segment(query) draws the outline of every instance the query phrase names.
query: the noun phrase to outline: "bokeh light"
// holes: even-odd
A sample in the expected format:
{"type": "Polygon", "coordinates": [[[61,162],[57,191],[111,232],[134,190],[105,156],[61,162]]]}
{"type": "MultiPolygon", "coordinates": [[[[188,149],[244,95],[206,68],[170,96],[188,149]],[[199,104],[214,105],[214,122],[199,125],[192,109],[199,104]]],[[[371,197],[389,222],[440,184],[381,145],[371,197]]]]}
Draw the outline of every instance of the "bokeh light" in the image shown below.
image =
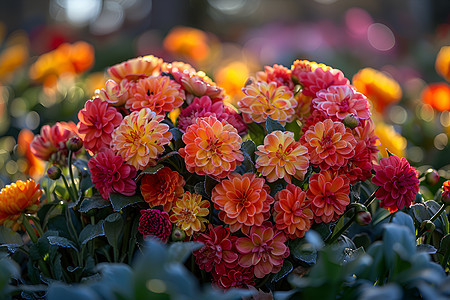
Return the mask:
{"type": "Polygon", "coordinates": [[[367,35],[370,45],[376,49],[380,51],[387,51],[392,49],[395,45],[395,37],[393,33],[389,27],[383,24],[379,23],[374,23],[369,26],[367,31],[367,35]]]}

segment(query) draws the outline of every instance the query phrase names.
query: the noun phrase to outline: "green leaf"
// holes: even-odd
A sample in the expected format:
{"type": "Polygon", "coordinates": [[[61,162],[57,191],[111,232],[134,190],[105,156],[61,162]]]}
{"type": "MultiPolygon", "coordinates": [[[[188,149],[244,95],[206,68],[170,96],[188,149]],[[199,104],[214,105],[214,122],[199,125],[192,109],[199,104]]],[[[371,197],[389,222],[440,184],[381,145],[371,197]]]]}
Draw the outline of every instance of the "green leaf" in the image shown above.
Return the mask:
{"type": "Polygon", "coordinates": [[[308,265],[312,265],[316,263],[317,259],[317,252],[314,246],[309,243],[304,238],[302,239],[295,239],[290,242],[289,245],[290,252],[292,256],[301,262],[308,265]]]}
{"type": "Polygon", "coordinates": [[[58,236],[48,236],[47,238],[49,242],[50,245],[55,245],[59,247],[67,248],[71,248],[78,252],[78,250],[74,242],[66,238],[58,236]]]}
{"type": "Polygon", "coordinates": [[[113,213],[109,215],[108,216],[103,224],[104,232],[109,244],[114,248],[117,248],[119,244],[120,235],[122,234],[123,225],[124,223],[121,214],[117,213],[113,213]]]}
{"type": "Polygon", "coordinates": [[[88,161],[83,160],[79,159],[74,159],[72,163],[79,171],[82,176],[86,176],[90,177],[91,174],[88,165],[88,161]]]}
{"type": "Polygon", "coordinates": [[[427,244],[421,244],[417,245],[417,252],[424,252],[430,254],[434,254],[438,251],[437,250],[434,246],[427,244]]]}
{"type": "Polygon", "coordinates": [[[167,250],[168,252],[168,261],[173,262],[184,263],[189,256],[190,256],[192,252],[201,248],[205,245],[204,244],[199,242],[177,242],[170,244],[167,250]]]}
{"type": "Polygon", "coordinates": [[[318,233],[322,238],[324,240],[328,239],[332,233],[331,226],[333,225],[330,223],[319,223],[321,224],[313,225],[312,229],[318,233]]]}
{"type": "Polygon", "coordinates": [[[93,187],[94,187],[94,183],[92,181],[90,176],[87,176],[82,174],[80,179],[80,183],[79,187],[81,194],[80,196],[84,194],[87,190],[93,187]]]}
{"type": "Polygon", "coordinates": [[[428,220],[430,217],[430,215],[426,208],[424,204],[419,203],[411,205],[410,210],[411,213],[415,220],[420,224],[425,220],[428,220]]]}
{"type": "Polygon", "coordinates": [[[150,167],[143,170],[137,177],[135,181],[137,182],[138,181],[145,175],[148,174],[154,174],[158,172],[158,171],[164,167],[164,165],[160,164],[155,165],[157,166],[150,167]]]}
{"type": "Polygon", "coordinates": [[[118,211],[122,210],[123,208],[136,203],[143,202],[144,202],[143,198],[139,195],[129,196],[125,196],[119,193],[110,193],[109,196],[110,200],[112,204],[113,210],[118,211]]]}
{"type": "Polygon", "coordinates": [[[256,147],[255,143],[251,140],[245,140],[241,145],[241,151],[248,154],[250,156],[251,160],[254,160],[254,152],[256,151],[256,147]]]}
{"type": "Polygon", "coordinates": [[[277,282],[279,281],[292,272],[293,268],[293,266],[291,262],[289,260],[285,259],[283,263],[283,265],[279,272],[274,275],[271,281],[273,282],[277,282]]]}
{"type": "Polygon", "coordinates": [[[158,159],[158,164],[162,162],[167,159],[168,159],[173,156],[179,156],[179,153],[176,151],[172,151],[168,153],[167,153],[158,159]]]}
{"type": "Polygon", "coordinates": [[[98,300],[100,299],[95,292],[95,291],[85,286],[79,285],[75,288],[71,285],[67,285],[59,282],[55,282],[49,286],[48,292],[46,296],[48,300],[58,300],[62,299],[67,300],[81,300],[79,299],[88,300],[98,300]]]}
{"type": "Polygon", "coordinates": [[[79,212],[86,213],[93,209],[99,209],[110,206],[111,204],[110,202],[102,197],[98,194],[96,194],[91,197],[88,197],[84,198],[78,210],[79,212]]]}
{"type": "Polygon", "coordinates": [[[414,235],[417,233],[416,232],[413,220],[412,219],[409,215],[400,211],[393,216],[392,223],[398,224],[401,225],[408,227],[412,235],[414,235]]]}
{"type": "Polygon", "coordinates": [[[394,262],[395,257],[394,250],[401,255],[403,259],[407,260],[411,258],[416,252],[416,246],[415,233],[412,233],[410,227],[401,225],[394,223],[389,223],[384,225],[383,238],[383,242],[384,256],[386,260],[386,266],[395,267],[394,262]]]}
{"type": "Polygon", "coordinates": [[[294,138],[296,141],[300,139],[301,127],[298,120],[295,120],[291,122],[286,124],[285,126],[285,130],[289,131],[294,133],[294,138]]]}
{"type": "Polygon", "coordinates": [[[212,191],[214,188],[219,182],[208,175],[206,175],[205,178],[204,187],[205,191],[209,198],[211,197],[212,191]]]}
{"type": "Polygon", "coordinates": [[[16,232],[9,228],[4,226],[0,226],[0,247],[7,247],[9,252],[15,252],[16,248],[17,248],[23,245],[23,241],[19,233],[16,232]]]}
{"type": "Polygon", "coordinates": [[[267,117],[266,124],[267,135],[275,131],[280,131],[284,132],[285,130],[285,128],[277,121],[276,121],[269,117],[267,117]]]}
{"type": "Polygon", "coordinates": [[[203,198],[209,198],[209,197],[205,190],[205,182],[203,181],[195,184],[194,189],[194,193],[199,194],[197,195],[202,195],[203,198]]]}
{"type": "Polygon", "coordinates": [[[249,129],[249,135],[252,141],[254,142],[256,146],[263,144],[265,134],[265,130],[264,129],[260,124],[254,122],[252,123],[247,124],[249,129]]]}
{"type": "Polygon", "coordinates": [[[96,224],[95,225],[91,224],[86,225],[80,233],[79,238],[79,242],[84,245],[85,244],[89,241],[97,237],[102,236],[104,235],[104,231],[103,226],[104,220],[102,220],[96,224]]]}
{"type": "Polygon", "coordinates": [[[173,128],[169,130],[172,134],[173,139],[174,143],[175,149],[178,149],[177,150],[184,147],[184,143],[182,139],[183,134],[181,130],[177,128],[173,128]]]}

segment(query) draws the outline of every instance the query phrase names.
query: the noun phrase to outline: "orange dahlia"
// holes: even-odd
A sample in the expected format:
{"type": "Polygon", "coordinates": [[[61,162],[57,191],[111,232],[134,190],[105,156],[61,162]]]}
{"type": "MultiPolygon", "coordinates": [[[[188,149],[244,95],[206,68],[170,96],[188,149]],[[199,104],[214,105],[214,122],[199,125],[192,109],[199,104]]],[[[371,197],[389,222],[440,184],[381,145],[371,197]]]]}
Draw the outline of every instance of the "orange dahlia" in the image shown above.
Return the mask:
{"type": "Polygon", "coordinates": [[[297,101],[294,97],[294,93],[285,86],[277,86],[277,82],[272,82],[268,83],[264,81],[258,81],[244,87],[242,90],[246,96],[241,99],[238,103],[238,107],[244,113],[244,119],[248,122],[253,121],[257,123],[264,123],[268,116],[279,122],[284,126],[287,122],[291,122],[295,116],[295,109],[297,105],[297,101]]]}
{"type": "Polygon", "coordinates": [[[264,137],[264,144],[257,147],[257,151],[254,153],[258,155],[256,162],[256,168],[269,182],[273,182],[279,179],[283,179],[289,183],[291,183],[291,175],[300,180],[303,180],[309,166],[309,158],[308,149],[301,144],[302,143],[294,141],[294,133],[289,131],[284,132],[280,131],[275,131],[264,137]]]}
{"type": "Polygon", "coordinates": [[[314,214],[315,222],[319,223],[321,222],[328,223],[337,220],[345,211],[346,207],[350,202],[349,196],[350,190],[349,179],[344,175],[337,175],[330,170],[326,170],[312,175],[309,181],[308,191],[306,195],[308,200],[311,201],[311,208],[314,214]]]}
{"type": "Polygon", "coordinates": [[[438,73],[444,77],[447,81],[450,81],[450,46],[445,46],[443,47],[442,47],[437,55],[435,63],[435,68],[437,72],[438,73]]]}
{"type": "Polygon", "coordinates": [[[124,79],[135,81],[141,78],[145,78],[152,75],[159,75],[159,71],[161,66],[163,62],[162,59],[155,57],[152,54],[147,56],[134,58],[113,66],[108,69],[107,71],[111,78],[118,83],[119,83],[124,79]]]}
{"type": "Polygon", "coordinates": [[[400,85],[391,77],[385,73],[376,70],[371,68],[364,68],[354,75],[352,79],[353,84],[359,92],[365,95],[369,99],[370,99],[374,107],[378,112],[382,112],[390,105],[399,102],[402,97],[402,91],[400,85]]]}
{"type": "Polygon", "coordinates": [[[170,221],[180,228],[185,231],[188,236],[191,236],[194,232],[205,231],[206,227],[205,225],[208,221],[205,217],[209,214],[209,210],[210,202],[207,200],[202,200],[201,196],[194,193],[185,192],[182,198],[180,198],[176,201],[171,213],[170,221]]]}
{"type": "Polygon", "coordinates": [[[131,96],[127,101],[125,107],[133,111],[138,111],[143,108],[148,108],[158,114],[170,111],[182,105],[183,104],[185,95],[179,84],[172,80],[167,76],[152,76],[139,80],[131,87],[131,96]]]}
{"type": "Polygon", "coordinates": [[[342,167],[348,160],[350,158],[354,156],[354,149],[356,145],[356,141],[350,129],[345,127],[342,122],[334,122],[327,118],[324,122],[319,122],[309,128],[301,139],[302,144],[307,147],[310,157],[310,162],[314,165],[320,166],[320,168],[324,170],[333,167],[342,167]]]}
{"type": "Polygon", "coordinates": [[[312,225],[314,216],[310,206],[311,201],[306,198],[306,193],[299,187],[289,183],[286,188],[280,191],[275,195],[274,218],[276,224],[276,228],[285,232],[288,237],[292,239],[296,238],[300,238],[304,236],[305,232],[309,230],[312,225]]]}
{"type": "Polygon", "coordinates": [[[4,187],[0,192],[0,225],[9,227],[16,231],[20,228],[20,220],[18,220],[22,213],[33,214],[37,212],[40,204],[40,198],[43,192],[40,188],[40,185],[33,180],[30,179],[25,182],[20,180],[4,187]]]}
{"type": "Polygon", "coordinates": [[[134,83],[125,79],[118,83],[112,79],[108,79],[105,84],[105,88],[100,89],[95,91],[95,96],[102,100],[107,102],[113,106],[123,106],[130,97],[129,92],[134,83]]]}
{"type": "Polygon", "coordinates": [[[186,133],[182,136],[183,142],[187,145],[183,148],[179,149],[179,153],[185,160],[187,170],[192,173],[196,173],[200,175],[210,175],[219,178],[224,178],[238,166],[244,159],[241,149],[240,151],[242,139],[238,134],[236,129],[224,120],[220,121],[214,116],[197,118],[195,122],[187,128],[186,133]]]}
{"type": "Polygon", "coordinates": [[[207,96],[211,98],[214,102],[225,99],[226,95],[223,89],[210,79],[204,72],[200,71],[195,73],[187,71],[181,72],[173,72],[172,74],[176,80],[188,94],[186,97],[187,102],[190,103],[194,97],[198,97],[207,96]]]}
{"type": "Polygon", "coordinates": [[[246,173],[243,175],[236,173],[230,173],[227,178],[213,188],[211,200],[215,203],[215,208],[219,210],[219,218],[230,226],[231,232],[237,232],[240,228],[242,232],[247,233],[250,227],[254,225],[261,225],[270,215],[270,206],[275,200],[269,195],[270,189],[263,178],[259,178],[253,173],[246,173]]]}
{"type": "Polygon", "coordinates": [[[133,165],[137,170],[142,170],[149,166],[156,165],[156,159],[164,150],[164,146],[170,142],[172,135],[169,131],[169,126],[160,122],[165,118],[161,115],[157,115],[148,108],[144,108],[138,112],[133,112],[124,118],[121,124],[115,130],[112,134],[111,148],[125,160],[128,164],[133,165]]]}
{"type": "Polygon", "coordinates": [[[183,187],[185,184],[185,180],[178,172],[174,171],[167,167],[163,167],[154,174],[147,174],[142,178],[140,187],[141,193],[145,201],[152,207],[160,205],[163,205],[166,212],[169,212],[176,199],[183,195],[184,191],[183,187]]]}

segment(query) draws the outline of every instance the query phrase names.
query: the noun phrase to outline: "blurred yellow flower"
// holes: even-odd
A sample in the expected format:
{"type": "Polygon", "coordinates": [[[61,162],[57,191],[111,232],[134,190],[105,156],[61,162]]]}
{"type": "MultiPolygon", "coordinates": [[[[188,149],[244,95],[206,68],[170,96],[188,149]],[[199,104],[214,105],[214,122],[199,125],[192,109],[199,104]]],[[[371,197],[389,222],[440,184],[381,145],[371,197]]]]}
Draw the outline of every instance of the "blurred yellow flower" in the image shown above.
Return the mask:
{"type": "Polygon", "coordinates": [[[395,131],[394,127],[385,123],[381,121],[377,121],[375,125],[375,134],[379,139],[381,144],[377,147],[380,151],[381,156],[387,159],[388,155],[386,149],[390,151],[393,154],[399,157],[405,157],[405,151],[407,143],[406,139],[397,132],[395,131]]]}
{"type": "Polygon", "coordinates": [[[245,63],[238,61],[234,61],[218,69],[215,74],[214,77],[218,85],[222,87],[230,98],[228,98],[223,102],[227,102],[237,107],[237,103],[244,95],[241,90],[249,76],[250,71],[248,67],[245,63]]]}
{"type": "Polygon", "coordinates": [[[365,95],[372,103],[375,110],[381,113],[390,105],[399,102],[402,97],[402,91],[400,85],[390,76],[384,73],[371,68],[364,68],[354,75],[352,79],[353,84],[359,92],[365,95]]]}
{"type": "Polygon", "coordinates": [[[440,49],[440,50],[436,58],[435,64],[435,68],[437,72],[438,73],[444,77],[447,81],[450,81],[450,46],[445,46],[440,49]]]}
{"type": "Polygon", "coordinates": [[[5,49],[0,55],[0,81],[4,81],[6,79],[10,78],[17,69],[25,64],[29,57],[28,46],[25,44],[16,44],[18,45],[13,45],[5,49]]]}
{"type": "Polygon", "coordinates": [[[187,27],[174,27],[168,34],[163,41],[163,45],[166,50],[182,58],[191,60],[197,63],[201,63],[207,59],[210,53],[209,40],[208,34],[201,30],[193,28],[187,27]]]}

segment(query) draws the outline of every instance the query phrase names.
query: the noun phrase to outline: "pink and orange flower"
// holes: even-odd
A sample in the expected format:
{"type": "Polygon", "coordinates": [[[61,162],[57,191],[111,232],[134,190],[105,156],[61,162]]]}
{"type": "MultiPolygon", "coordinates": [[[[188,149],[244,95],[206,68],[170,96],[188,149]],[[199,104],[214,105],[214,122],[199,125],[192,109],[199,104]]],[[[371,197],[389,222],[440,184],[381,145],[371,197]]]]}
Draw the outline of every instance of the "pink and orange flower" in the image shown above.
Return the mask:
{"type": "Polygon", "coordinates": [[[193,233],[202,232],[206,230],[205,223],[209,222],[205,217],[209,214],[209,210],[210,202],[207,200],[202,200],[202,196],[197,194],[186,191],[181,198],[178,198],[173,207],[171,213],[170,217],[170,221],[178,227],[182,229],[188,236],[192,236],[193,233]]]}
{"type": "Polygon", "coordinates": [[[230,226],[231,233],[240,230],[245,233],[248,233],[250,227],[255,225],[260,226],[270,215],[270,205],[275,201],[269,194],[270,190],[268,185],[265,184],[264,179],[258,177],[253,173],[246,173],[243,175],[236,173],[230,173],[227,178],[213,188],[211,200],[215,205],[215,209],[219,209],[219,218],[230,226]]]}
{"type": "Polygon", "coordinates": [[[152,55],[147,56],[134,58],[113,66],[108,69],[107,71],[110,76],[115,82],[119,83],[125,79],[132,81],[136,81],[139,79],[154,75],[155,76],[159,75],[160,70],[163,60],[152,55]]]}
{"type": "Polygon", "coordinates": [[[284,179],[286,182],[291,183],[291,175],[299,180],[303,180],[309,166],[309,160],[308,149],[301,144],[302,143],[294,141],[294,133],[288,131],[284,132],[280,131],[274,131],[265,137],[263,145],[258,146],[255,152],[258,156],[256,163],[256,168],[269,182],[273,182],[279,179],[284,179]]]}
{"type": "Polygon", "coordinates": [[[257,72],[256,77],[257,81],[271,82],[275,82],[279,86],[285,86],[292,90],[294,89],[295,85],[292,79],[291,74],[291,70],[281,65],[276,64],[272,66],[274,67],[266,66],[264,68],[264,72],[257,72]]]}
{"type": "Polygon", "coordinates": [[[326,170],[313,174],[310,179],[306,197],[311,201],[311,208],[314,214],[314,218],[316,223],[322,222],[327,223],[337,220],[340,216],[344,214],[346,207],[350,202],[349,194],[350,190],[349,179],[344,175],[338,175],[330,170],[326,170]]]}
{"type": "Polygon", "coordinates": [[[142,170],[147,167],[156,165],[156,159],[164,150],[164,146],[170,142],[172,135],[169,131],[169,126],[160,122],[165,118],[161,115],[157,115],[148,108],[144,108],[138,112],[133,112],[124,118],[121,124],[115,130],[112,135],[111,147],[118,154],[129,164],[134,166],[137,170],[142,170]]]}
{"type": "Polygon", "coordinates": [[[187,170],[192,173],[196,173],[200,175],[210,175],[219,178],[224,178],[238,166],[244,159],[242,152],[240,149],[242,141],[235,128],[224,120],[220,121],[213,116],[202,118],[197,118],[195,122],[187,128],[187,130],[182,139],[186,146],[183,148],[179,149],[179,153],[185,160],[187,170]]]}

